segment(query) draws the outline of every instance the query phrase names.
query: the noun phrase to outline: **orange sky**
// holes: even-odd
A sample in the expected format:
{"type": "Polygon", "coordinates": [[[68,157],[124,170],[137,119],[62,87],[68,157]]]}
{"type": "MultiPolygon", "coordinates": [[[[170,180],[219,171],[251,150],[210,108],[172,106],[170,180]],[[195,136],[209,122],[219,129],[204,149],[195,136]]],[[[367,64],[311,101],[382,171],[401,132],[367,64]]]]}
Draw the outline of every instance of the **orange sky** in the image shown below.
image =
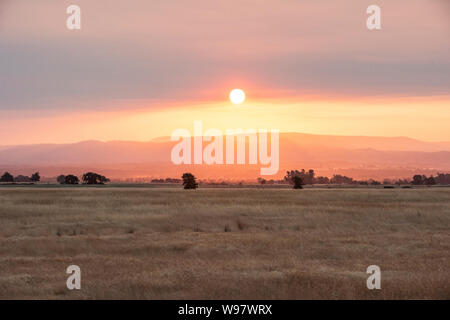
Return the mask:
{"type": "Polygon", "coordinates": [[[183,104],[179,106],[175,105],[169,108],[147,109],[145,101],[126,101],[127,106],[134,104],[137,109],[124,111],[100,111],[70,112],[27,116],[21,115],[14,117],[5,116],[9,121],[0,127],[0,134],[5,137],[11,136],[8,144],[53,143],[61,143],[95,139],[104,141],[115,140],[135,140],[144,141],[163,136],[170,136],[172,131],[177,128],[186,128],[192,132],[194,120],[202,120],[204,129],[215,128],[222,130],[237,128],[276,129],[287,132],[300,132],[320,134],[385,136],[408,136],[427,141],[450,141],[450,128],[444,124],[450,122],[449,97],[426,98],[403,98],[387,100],[372,99],[368,101],[350,99],[325,101],[310,99],[300,102],[296,99],[284,101],[274,100],[257,101],[250,98],[241,105],[234,105],[226,100],[207,103],[200,103],[187,107],[183,104]],[[426,110],[422,107],[426,104],[426,110]]]}
{"type": "Polygon", "coordinates": [[[68,31],[65,27],[65,8],[74,1],[42,0],[38,3],[24,0],[0,1],[0,117],[5,120],[0,127],[0,145],[52,142],[57,143],[96,139],[101,140],[148,140],[161,136],[169,136],[177,127],[192,130],[193,120],[202,120],[205,128],[240,128],[270,129],[321,134],[391,136],[406,136],[431,141],[450,141],[450,29],[448,3],[440,0],[350,1],[266,1],[245,0],[241,1],[135,1],[131,4],[116,0],[76,1],[82,11],[82,31],[68,31]],[[378,3],[382,9],[382,31],[368,31],[365,25],[367,5],[378,3]],[[248,98],[241,106],[232,105],[227,98],[229,91],[236,87],[244,89],[248,98]]]}

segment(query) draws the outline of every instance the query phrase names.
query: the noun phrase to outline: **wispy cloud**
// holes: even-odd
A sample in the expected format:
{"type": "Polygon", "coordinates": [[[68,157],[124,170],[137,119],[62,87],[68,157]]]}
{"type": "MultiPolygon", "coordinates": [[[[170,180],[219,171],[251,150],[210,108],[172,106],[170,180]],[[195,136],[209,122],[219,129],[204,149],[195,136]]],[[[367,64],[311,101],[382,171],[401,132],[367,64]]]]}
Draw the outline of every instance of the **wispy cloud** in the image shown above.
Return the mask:
{"type": "Polygon", "coordinates": [[[18,0],[8,4],[6,13],[4,0],[0,4],[6,27],[0,47],[0,96],[0,108],[62,108],[94,102],[88,108],[100,108],[103,102],[118,99],[180,100],[203,99],[222,86],[240,79],[254,85],[293,93],[320,92],[328,94],[381,95],[423,95],[446,94],[450,85],[450,50],[448,24],[437,8],[424,1],[380,1],[383,11],[383,31],[371,33],[364,28],[366,2],[356,4],[352,1],[324,1],[319,3],[308,1],[287,1],[280,5],[277,1],[258,2],[247,0],[237,5],[226,2],[197,1],[194,7],[190,1],[135,1],[132,5],[119,1],[108,1],[108,11],[103,10],[105,1],[79,1],[83,17],[83,28],[79,33],[65,30],[65,4],[52,1],[35,2],[18,0]]]}

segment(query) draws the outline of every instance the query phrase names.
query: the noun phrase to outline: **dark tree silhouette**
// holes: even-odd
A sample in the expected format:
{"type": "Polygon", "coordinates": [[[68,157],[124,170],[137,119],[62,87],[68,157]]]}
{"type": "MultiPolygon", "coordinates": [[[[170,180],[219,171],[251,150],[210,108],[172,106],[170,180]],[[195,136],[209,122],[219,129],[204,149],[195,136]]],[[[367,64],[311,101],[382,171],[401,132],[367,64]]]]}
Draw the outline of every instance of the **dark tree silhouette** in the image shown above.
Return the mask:
{"type": "Polygon", "coordinates": [[[293,182],[293,189],[302,189],[303,187],[303,179],[299,176],[295,176],[292,178],[293,182]]]}
{"type": "Polygon", "coordinates": [[[77,176],[73,175],[67,175],[66,177],[65,175],[64,183],[66,184],[70,184],[74,185],[75,184],[79,184],[79,178],[77,176]]]}
{"type": "MultiPolygon", "coordinates": [[[[432,175],[431,174],[429,178],[424,175],[414,175],[413,180],[410,182],[414,185],[426,185],[431,186],[429,185],[444,184],[448,184],[445,180],[446,175],[443,174],[438,173],[438,174],[437,178],[432,175]]],[[[446,176],[450,176],[450,175],[448,175],[446,176]]]]}
{"type": "Polygon", "coordinates": [[[0,179],[0,182],[14,182],[14,178],[9,172],[5,172],[0,179]]]}
{"type": "Polygon", "coordinates": [[[297,176],[301,178],[304,185],[305,184],[314,184],[315,182],[315,173],[313,169],[309,169],[307,173],[304,168],[300,171],[296,170],[287,171],[285,176],[284,179],[291,184],[294,184],[294,177],[297,176]]]}
{"type": "Polygon", "coordinates": [[[436,185],[436,179],[432,176],[428,177],[430,178],[425,178],[424,183],[426,185],[436,185]]]}
{"type": "Polygon", "coordinates": [[[424,183],[424,179],[426,179],[426,177],[421,175],[414,175],[412,183],[414,185],[423,185],[424,183]]]}
{"type": "Polygon", "coordinates": [[[449,185],[450,183],[450,174],[448,174],[438,173],[435,179],[436,183],[438,184],[445,185],[449,185]]]}
{"type": "Polygon", "coordinates": [[[65,184],[65,175],[59,175],[56,180],[57,180],[57,182],[61,184],[65,184]]]}
{"type": "Polygon", "coordinates": [[[31,178],[27,176],[19,175],[15,177],[14,178],[14,182],[20,182],[24,183],[29,182],[27,183],[32,182],[31,178]]]}
{"type": "Polygon", "coordinates": [[[314,183],[317,184],[328,184],[330,183],[330,179],[327,177],[322,176],[318,176],[318,177],[314,179],[314,183]]]}
{"type": "Polygon", "coordinates": [[[31,179],[31,181],[35,182],[39,182],[40,180],[40,176],[39,172],[34,172],[36,173],[32,174],[31,179]]]}
{"type": "Polygon", "coordinates": [[[335,174],[330,180],[330,183],[333,184],[355,184],[358,182],[353,179],[353,178],[345,176],[343,176],[339,174],[335,174]]]}
{"type": "Polygon", "coordinates": [[[98,174],[93,172],[89,172],[84,174],[83,173],[82,180],[84,184],[104,184],[108,182],[110,182],[110,180],[104,176],[98,174]]]}
{"type": "Polygon", "coordinates": [[[194,189],[198,188],[198,183],[196,182],[196,178],[190,173],[184,173],[182,176],[183,183],[184,189],[194,189]]]}

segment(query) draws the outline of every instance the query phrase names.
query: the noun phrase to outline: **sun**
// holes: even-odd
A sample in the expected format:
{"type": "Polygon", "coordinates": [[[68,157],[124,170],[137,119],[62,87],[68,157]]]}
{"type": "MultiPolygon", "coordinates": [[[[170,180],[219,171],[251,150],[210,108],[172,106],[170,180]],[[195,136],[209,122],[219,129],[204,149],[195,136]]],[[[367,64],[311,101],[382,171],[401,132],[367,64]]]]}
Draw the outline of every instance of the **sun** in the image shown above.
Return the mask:
{"type": "Polygon", "coordinates": [[[245,100],[246,97],[244,91],[240,89],[234,89],[230,92],[229,96],[230,100],[233,104],[242,104],[245,100]]]}

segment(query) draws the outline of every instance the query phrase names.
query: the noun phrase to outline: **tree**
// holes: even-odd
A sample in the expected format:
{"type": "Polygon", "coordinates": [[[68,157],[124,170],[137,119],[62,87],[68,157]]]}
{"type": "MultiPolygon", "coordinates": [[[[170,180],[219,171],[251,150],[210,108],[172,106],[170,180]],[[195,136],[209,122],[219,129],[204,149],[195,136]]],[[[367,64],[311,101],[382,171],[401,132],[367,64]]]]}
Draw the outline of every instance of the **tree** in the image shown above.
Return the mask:
{"type": "Polygon", "coordinates": [[[436,183],[442,185],[449,185],[450,183],[450,174],[446,174],[438,173],[435,179],[436,183]]]}
{"type": "Polygon", "coordinates": [[[330,183],[333,184],[353,184],[357,183],[353,178],[345,176],[343,176],[339,174],[335,174],[330,180],[330,183]]]}
{"type": "Polygon", "coordinates": [[[297,176],[301,178],[303,182],[303,184],[314,184],[315,182],[315,177],[314,179],[315,174],[314,170],[310,169],[307,173],[304,168],[300,171],[296,170],[287,171],[286,176],[283,178],[291,184],[295,183],[294,182],[294,177],[297,176]]]}
{"type": "Polygon", "coordinates": [[[424,184],[429,186],[432,185],[436,185],[436,180],[432,175],[428,178],[425,178],[424,183],[424,184]]]}
{"type": "Polygon", "coordinates": [[[426,179],[426,177],[421,175],[414,175],[412,183],[414,185],[423,185],[424,183],[424,179],[426,179]]]}
{"type": "Polygon", "coordinates": [[[315,177],[315,173],[313,169],[310,169],[308,172],[307,176],[305,177],[307,178],[305,182],[307,183],[305,184],[314,184],[315,177]]]}
{"type": "Polygon", "coordinates": [[[0,179],[0,182],[14,182],[14,178],[9,172],[5,172],[0,179]]]}
{"type": "Polygon", "coordinates": [[[27,183],[32,182],[31,178],[27,176],[19,175],[15,177],[14,178],[14,182],[20,182],[24,183],[29,182],[27,183]]]}
{"type": "Polygon", "coordinates": [[[65,184],[65,175],[59,175],[56,180],[57,180],[57,182],[61,184],[65,184]]]}
{"type": "Polygon", "coordinates": [[[184,173],[182,176],[183,183],[184,189],[194,189],[198,188],[198,183],[196,182],[196,178],[190,173],[184,173]]]}
{"type": "Polygon", "coordinates": [[[84,174],[83,173],[82,180],[84,184],[104,184],[108,182],[110,182],[110,180],[104,176],[98,174],[93,172],[89,172],[84,174]]]}
{"type": "Polygon", "coordinates": [[[266,184],[267,180],[266,182],[266,179],[260,177],[259,176],[257,180],[258,182],[258,183],[262,185],[266,184]]]}
{"type": "Polygon", "coordinates": [[[36,173],[32,174],[31,179],[31,181],[35,182],[39,182],[40,181],[40,177],[39,172],[34,172],[36,173]]]}
{"type": "Polygon", "coordinates": [[[79,182],[79,178],[77,176],[73,175],[70,174],[70,175],[65,176],[64,183],[67,184],[72,184],[72,185],[80,183],[79,182]]]}
{"type": "Polygon", "coordinates": [[[329,178],[328,177],[318,176],[318,177],[314,179],[315,184],[329,184],[330,182],[329,178]]]}
{"type": "Polygon", "coordinates": [[[294,176],[293,179],[293,189],[302,189],[303,187],[303,180],[302,178],[298,176],[294,176]]]}

